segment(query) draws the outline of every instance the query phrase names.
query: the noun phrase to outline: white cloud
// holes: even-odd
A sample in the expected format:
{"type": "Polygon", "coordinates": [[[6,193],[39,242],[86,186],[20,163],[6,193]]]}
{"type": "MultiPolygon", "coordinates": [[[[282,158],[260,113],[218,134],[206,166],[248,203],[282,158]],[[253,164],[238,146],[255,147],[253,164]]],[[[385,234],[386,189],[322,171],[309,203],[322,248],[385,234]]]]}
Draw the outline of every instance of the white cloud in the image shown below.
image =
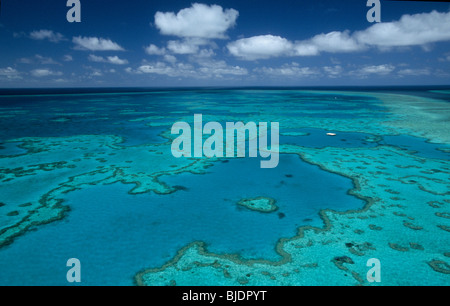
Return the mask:
{"type": "Polygon", "coordinates": [[[319,54],[319,50],[318,47],[311,43],[305,42],[300,42],[293,46],[293,54],[291,55],[302,56],[314,56],[319,54]]]}
{"type": "Polygon", "coordinates": [[[135,74],[150,74],[163,75],[171,77],[178,77],[189,78],[204,79],[213,77],[217,78],[221,78],[225,76],[240,76],[247,75],[248,73],[247,69],[237,66],[233,66],[227,65],[225,61],[220,61],[208,60],[206,61],[198,61],[197,65],[182,63],[175,63],[170,64],[162,62],[148,63],[142,65],[135,70],[129,67],[124,70],[128,73],[135,74]]]}
{"type": "Polygon", "coordinates": [[[167,47],[170,51],[176,54],[193,54],[197,53],[199,49],[199,45],[195,43],[192,41],[169,41],[167,47]]]}
{"type": "Polygon", "coordinates": [[[397,72],[400,76],[419,76],[430,75],[431,73],[429,69],[425,68],[426,69],[403,69],[397,72]]]}
{"type": "Polygon", "coordinates": [[[93,77],[99,77],[104,76],[102,75],[104,74],[99,71],[95,71],[93,72],[88,76],[93,77]]]}
{"type": "Polygon", "coordinates": [[[392,47],[409,46],[424,45],[437,42],[450,40],[450,12],[446,13],[441,13],[434,11],[430,13],[426,13],[411,15],[403,15],[399,21],[376,24],[363,31],[353,34],[359,43],[381,47],[392,47]]]}
{"type": "Polygon", "coordinates": [[[73,42],[76,46],[75,45],[75,49],[81,50],[100,51],[124,51],[124,50],[121,46],[114,42],[108,39],[99,38],[95,37],[83,37],[79,36],[77,37],[73,37],[73,42]]]}
{"type": "Polygon", "coordinates": [[[182,9],[176,14],[172,12],[163,13],[158,11],[155,15],[155,25],[163,35],[172,35],[180,37],[191,37],[213,39],[222,39],[226,38],[225,33],[228,29],[234,26],[239,13],[233,9],[224,9],[218,5],[213,5],[209,6],[204,4],[194,3],[190,8],[182,9]]]}
{"type": "Polygon", "coordinates": [[[64,73],[56,71],[53,71],[49,69],[36,69],[31,71],[31,74],[36,77],[40,77],[55,76],[60,76],[64,73]]]}
{"type": "Polygon", "coordinates": [[[140,66],[137,70],[138,73],[155,74],[159,74],[173,76],[178,76],[179,74],[174,72],[176,71],[172,68],[173,67],[168,66],[164,63],[157,63],[153,65],[144,65],[140,66]]]}
{"type": "Polygon", "coordinates": [[[0,77],[5,77],[8,79],[21,79],[20,73],[15,69],[11,67],[7,67],[5,68],[0,68],[0,77]]]}
{"type": "Polygon", "coordinates": [[[336,66],[327,66],[323,67],[323,69],[327,76],[331,78],[336,78],[341,76],[343,72],[343,68],[339,65],[334,65],[336,66]]]}
{"type": "Polygon", "coordinates": [[[210,41],[203,39],[193,38],[189,38],[189,39],[170,41],[167,44],[167,48],[161,48],[153,44],[152,44],[145,48],[146,53],[150,55],[156,55],[163,56],[165,61],[172,63],[178,61],[174,55],[191,55],[197,57],[208,58],[216,54],[214,52],[212,49],[200,49],[201,46],[206,45],[211,45],[215,46],[215,44],[210,41]]]}
{"type": "Polygon", "coordinates": [[[164,55],[166,52],[165,48],[160,48],[153,44],[150,44],[149,46],[145,48],[145,52],[150,55],[164,55]]]}
{"type": "Polygon", "coordinates": [[[371,66],[367,66],[361,69],[361,73],[362,72],[366,74],[388,74],[394,70],[395,70],[395,67],[392,65],[373,65],[371,66]]]}
{"type": "Polygon", "coordinates": [[[351,52],[361,50],[362,46],[357,43],[355,39],[350,36],[348,31],[342,32],[335,31],[327,34],[323,34],[317,35],[310,40],[310,44],[316,47],[320,53],[321,51],[333,53],[340,52],[351,52]]]}
{"type": "Polygon", "coordinates": [[[207,60],[209,61],[198,61],[201,66],[198,71],[206,77],[221,77],[225,75],[242,76],[248,74],[248,70],[239,66],[233,66],[227,65],[225,61],[221,60],[222,61],[207,60]]]}
{"type": "Polygon", "coordinates": [[[293,55],[300,56],[313,56],[318,55],[322,52],[336,53],[351,52],[362,50],[364,46],[359,44],[349,33],[349,31],[340,32],[338,31],[334,31],[326,34],[320,34],[315,36],[309,40],[306,41],[296,42],[293,48],[293,55]]]}
{"type": "Polygon", "coordinates": [[[168,62],[173,64],[176,63],[177,60],[175,56],[171,55],[165,55],[164,58],[164,60],[168,62]]]}
{"type": "Polygon", "coordinates": [[[214,56],[215,54],[215,52],[211,49],[201,49],[196,55],[195,53],[195,57],[200,58],[210,58],[214,56]]]}
{"type": "Polygon", "coordinates": [[[61,41],[65,39],[63,35],[59,33],[56,33],[50,30],[40,30],[38,31],[34,31],[30,33],[30,38],[31,38],[35,40],[48,40],[48,41],[56,43],[61,41]]]}
{"type": "Polygon", "coordinates": [[[123,59],[121,59],[117,56],[110,56],[105,58],[101,56],[98,56],[91,54],[88,58],[89,61],[101,63],[107,63],[119,65],[123,65],[128,64],[128,61],[123,59]]]}
{"type": "Polygon", "coordinates": [[[102,56],[98,56],[91,54],[90,56],[89,54],[88,60],[94,62],[105,62],[105,60],[102,56]]]}
{"type": "Polygon", "coordinates": [[[261,35],[248,38],[240,39],[234,42],[228,44],[227,48],[231,54],[235,56],[246,60],[250,60],[265,59],[272,57],[276,57],[285,55],[293,50],[293,44],[286,39],[279,36],[267,35],[261,35]]]}
{"type": "Polygon", "coordinates": [[[381,75],[379,76],[387,75],[394,71],[395,67],[393,65],[387,64],[383,64],[385,65],[373,65],[365,66],[359,69],[350,72],[349,74],[355,76],[362,78],[368,77],[370,75],[381,75]]]}
{"type": "Polygon", "coordinates": [[[64,55],[63,60],[63,61],[68,62],[69,62],[73,61],[73,57],[70,55],[64,55]]]}
{"type": "Polygon", "coordinates": [[[264,59],[281,56],[316,56],[323,52],[334,53],[340,53],[355,52],[364,50],[370,47],[377,47],[385,51],[393,47],[399,47],[420,46],[425,50],[429,50],[428,44],[437,42],[450,40],[450,12],[445,13],[434,12],[412,15],[403,15],[399,21],[380,23],[373,25],[365,30],[352,33],[348,31],[341,32],[335,31],[325,34],[319,34],[305,41],[292,42],[279,36],[264,35],[241,39],[228,44],[228,49],[231,54],[242,59],[251,60],[264,59]]]}
{"type": "Polygon", "coordinates": [[[135,71],[129,70],[126,72],[141,74],[153,74],[164,75],[172,77],[186,77],[195,75],[194,67],[190,65],[181,63],[175,66],[170,66],[165,63],[161,62],[156,62],[158,63],[142,65],[135,71]]]}
{"type": "Polygon", "coordinates": [[[300,67],[296,62],[291,64],[286,64],[280,67],[274,68],[270,67],[266,67],[258,68],[254,69],[255,72],[265,74],[269,76],[295,77],[308,77],[320,75],[320,72],[313,68],[307,67],[300,67]]]}
{"type": "Polygon", "coordinates": [[[128,61],[125,59],[121,59],[117,56],[111,56],[107,57],[108,64],[109,63],[119,65],[123,65],[128,64],[128,61]]]}
{"type": "Polygon", "coordinates": [[[341,52],[351,52],[363,49],[347,32],[332,32],[330,33],[317,35],[310,40],[293,43],[285,38],[278,36],[268,35],[264,35],[241,39],[228,44],[228,49],[231,54],[237,57],[248,60],[267,59],[267,58],[283,56],[312,56],[320,54],[320,52],[328,52],[332,53],[341,52]]]}

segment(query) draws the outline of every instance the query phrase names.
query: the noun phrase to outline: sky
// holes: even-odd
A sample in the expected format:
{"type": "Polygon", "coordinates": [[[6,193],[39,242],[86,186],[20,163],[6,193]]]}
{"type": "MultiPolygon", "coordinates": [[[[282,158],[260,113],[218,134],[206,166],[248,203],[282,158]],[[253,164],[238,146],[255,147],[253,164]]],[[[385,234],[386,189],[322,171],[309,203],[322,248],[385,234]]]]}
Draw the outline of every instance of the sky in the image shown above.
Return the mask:
{"type": "Polygon", "coordinates": [[[370,23],[366,16],[370,8],[365,0],[269,0],[218,0],[214,1],[154,0],[81,0],[81,22],[67,22],[67,0],[2,0],[0,20],[0,88],[118,87],[261,86],[355,86],[414,85],[450,85],[450,2],[381,1],[381,23],[370,23]]]}

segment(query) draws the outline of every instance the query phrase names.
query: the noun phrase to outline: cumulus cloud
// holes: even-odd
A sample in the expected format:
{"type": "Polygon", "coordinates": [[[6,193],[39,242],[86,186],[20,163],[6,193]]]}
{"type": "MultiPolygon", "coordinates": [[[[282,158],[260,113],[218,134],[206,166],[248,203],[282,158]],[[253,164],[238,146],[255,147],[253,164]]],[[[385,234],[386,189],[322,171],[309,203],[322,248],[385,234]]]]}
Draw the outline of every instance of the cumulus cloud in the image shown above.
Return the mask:
{"type": "Polygon", "coordinates": [[[213,5],[209,6],[204,4],[194,3],[190,8],[182,9],[176,14],[172,12],[157,12],[155,15],[155,26],[159,29],[161,34],[177,36],[182,38],[191,37],[213,39],[222,39],[226,38],[225,32],[236,24],[236,20],[239,14],[235,9],[224,9],[218,5],[213,5]]]}
{"type": "Polygon", "coordinates": [[[301,42],[294,45],[293,46],[293,52],[291,52],[291,55],[300,56],[314,56],[319,54],[319,50],[318,47],[313,44],[306,42],[301,42]]]}
{"type": "Polygon", "coordinates": [[[20,73],[15,69],[11,67],[7,67],[5,68],[0,68],[0,77],[4,77],[7,79],[21,79],[20,73]]]}
{"type": "Polygon", "coordinates": [[[170,51],[176,54],[192,54],[197,53],[198,49],[199,49],[198,45],[186,43],[187,42],[175,41],[169,41],[167,47],[170,51]]]}
{"type": "Polygon", "coordinates": [[[107,58],[107,62],[113,64],[119,65],[123,65],[128,64],[128,61],[125,59],[121,59],[117,56],[110,56],[108,57],[107,58]]]}
{"type": "Polygon", "coordinates": [[[328,52],[332,53],[343,52],[351,52],[363,49],[349,34],[349,32],[332,32],[330,33],[317,35],[309,40],[294,43],[286,39],[279,36],[267,35],[256,36],[248,38],[240,39],[227,45],[229,52],[235,56],[247,60],[267,59],[268,58],[282,56],[312,56],[320,54],[320,52],[328,52]]]}
{"type": "Polygon", "coordinates": [[[437,42],[450,40],[450,12],[446,13],[441,13],[434,11],[430,13],[426,13],[411,15],[403,15],[399,21],[383,23],[378,23],[361,32],[357,32],[353,35],[359,43],[381,47],[389,47],[410,46],[423,45],[437,42]]]}
{"type": "Polygon", "coordinates": [[[334,31],[327,34],[323,33],[306,40],[293,42],[279,36],[265,35],[251,37],[237,40],[228,44],[227,48],[231,54],[241,59],[250,60],[264,59],[281,56],[316,56],[323,52],[332,53],[338,53],[355,52],[364,50],[370,47],[377,47],[385,50],[389,48],[396,47],[421,46],[425,48],[427,44],[450,40],[450,12],[446,13],[441,13],[433,11],[430,13],[426,13],[411,15],[403,15],[399,21],[382,23],[378,23],[370,27],[365,30],[352,33],[349,31],[334,31]]]}
{"type": "Polygon", "coordinates": [[[150,55],[164,55],[166,53],[166,49],[164,48],[160,48],[153,44],[150,44],[149,46],[145,48],[145,52],[150,55]]]}
{"type": "Polygon", "coordinates": [[[331,78],[336,78],[342,76],[343,70],[343,69],[340,65],[336,65],[334,66],[327,66],[323,67],[323,69],[326,75],[331,78]]]}
{"type": "Polygon", "coordinates": [[[370,66],[367,66],[361,69],[362,72],[366,74],[388,74],[394,70],[395,70],[395,67],[392,65],[374,65],[370,66]]]}
{"type": "Polygon", "coordinates": [[[57,71],[53,71],[49,69],[36,69],[31,71],[31,74],[36,77],[40,77],[55,76],[60,76],[64,73],[57,71]]]}
{"type": "Polygon", "coordinates": [[[89,54],[88,60],[94,62],[104,62],[105,60],[102,56],[98,56],[91,54],[90,56],[89,54]]]}
{"type": "Polygon", "coordinates": [[[73,57],[70,55],[64,55],[63,60],[63,61],[68,62],[69,62],[73,61],[73,57]]]}
{"type": "Polygon", "coordinates": [[[98,56],[91,54],[88,58],[89,61],[101,63],[107,63],[119,65],[123,65],[128,64],[128,61],[123,59],[121,59],[117,56],[109,56],[105,58],[101,56],[98,56]]]}
{"type": "Polygon", "coordinates": [[[30,38],[31,38],[35,40],[48,40],[48,41],[56,43],[61,41],[65,39],[63,35],[59,33],[56,33],[51,30],[46,30],[42,29],[44,30],[34,31],[30,33],[30,38]]]}
{"type": "Polygon", "coordinates": [[[293,51],[292,55],[297,56],[313,56],[318,55],[322,52],[335,53],[339,53],[352,52],[361,50],[365,47],[360,44],[351,36],[349,31],[340,32],[338,31],[335,31],[325,34],[324,33],[317,35],[310,39],[306,41],[296,42],[293,46],[293,51]]]}
{"type": "Polygon", "coordinates": [[[79,36],[77,37],[73,37],[73,42],[75,45],[75,49],[81,50],[98,51],[124,51],[124,50],[121,46],[114,42],[108,39],[99,38],[95,37],[83,37],[79,36]]]}
{"type": "Polygon", "coordinates": [[[198,62],[202,67],[199,68],[199,71],[206,76],[210,76],[219,77],[226,75],[242,76],[248,74],[248,70],[239,66],[229,66],[226,62],[222,60],[218,61],[212,60],[206,60],[208,61],[203,60],[198,62]]]}
{"type": "Polygon", "coordinates": [[[248,74],[248,70],[238,66],[230,66],[224,61],[219,61],[209,60],[207,61],[199,61],[197,65],[188,63],[178,63],[174,62],[170,63],[161,62],[151,63],[147,63],[135,69],[129,67],[124,70],[127,72],[133,74],[150,74],[163,75],[171,77],[178,77],[189,78],[204,79],[213,77],[220,78],[227,76],[243,76],[248,74]]]}
{"type": "Polygon", "coordinates": [[[190,65],[181,63],[175,66],[169,65],[163,62],[156,62],[158,63],[148,64],[142,65],[134,71],[130,68],[125,70],[130,73],[145,74],[151,74],[164,75],[172,77],[184,77],[191,76],[195,75],[194,67],[190,65]]]}
{"type": "Polygon", "coordinates": [[[256,68],[254,71],[258,73],[262,73],[271,76],[294,77],[299,78],[304,77],[308,77],[320,75],[320,72],[316,69],[308,67],[300,67],[296,62],[291,64],[286,64],[280,67],[275,68],[269,67],[256,68]]]}
{"type": "Polygon", "coordinates": [[[286,39],[279,36],[267,35],[261,35],[248,38],[240,39],[234,42],[228,44],[227,48],[231,54],[237,57],[248,60],[266,59],[272,57],[276,57],[287,54],[293,50],[293,44],[286,39]]]}
{"type": "Polygon", "coordinates": [[[365,66],[361,68],[350,72],[349,74],[358,77],[363,78],[367,77],[371,75],[378,75],[382,76],[387,75],[394,71],[396,69],[395,66],[388,64],[384,64],[382,65],[371,65],[365,66]]]}
{"type": "Polygon", "coordinates": [[[362,47],[354,38],[350,36],[349,31],[342,32],[334,31],[327,34],[323,34],[317,35],[311,39],[308,43],[316,48],[317,48],[318,52],[328,52],[332,53],[341,52],[350,52],[357,51],[362,49],[362,47]]]}
{"type": "Polygon", "coordinates": [[[163,56],[167,57],[170,53],[174,54],[183,55],[194,55],[202,57],[210,57],[215,53],[210,49],[201,49],[201,46],[208,45],[217,46],[212,42],[206,39],[192,38],[187,38],[182,40],[172,40],[168,42],[166,48],[155,46],[157,45],[152,44],[145,48],[145,52],[150,55],[156,55],[163,56]]]}
{"type": "Polygon", "coordinates": [[[215,54],[215,52],[211,49],[202,49],[194,56],[197,58],[210,58],[214,56],[215,54]]]}
{"type": "Polygon", "coordinates": [[[168,62],[173,64],[176,63],[177,59],[175,56],[171,55],[165,55],[164,58],[164,60],[168,62]]]}

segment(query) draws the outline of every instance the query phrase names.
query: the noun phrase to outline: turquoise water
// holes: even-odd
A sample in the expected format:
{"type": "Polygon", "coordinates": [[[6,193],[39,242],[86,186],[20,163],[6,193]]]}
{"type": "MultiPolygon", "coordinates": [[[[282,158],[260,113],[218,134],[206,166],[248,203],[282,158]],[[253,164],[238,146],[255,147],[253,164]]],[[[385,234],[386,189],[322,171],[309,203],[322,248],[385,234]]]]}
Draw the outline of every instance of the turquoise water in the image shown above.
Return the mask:
{"type": "Polygon", "coordinates": [[[347,195],[345,191],[353,187],[349,179],[328,173],[301,161],[298,156],[286,155],[281,158],[281,166],[266,174],[255,161],[232,160],[228,163],[220,163],[209,169],[208,174],[203,175],[185,174],[172,177],[165,177],[164,181],[174,186],[183,184],[184,189],[169,195],[157,195],[149,193],[140,195],[128,195],[129,187],[122,184],[90,187],[70,194],[65,200],[72,210],[65,219],[23,236],[1,253],[0,268],[2,272],[2,281],[6,284],[16,283],[53,285],[64,283],[64,261],[75,256],[83,263],[84,279],[83,284],[88,285],[102,284],[107,285],[131,285],[134,273],[148,266],[160,266],[173,257],[180,248],[194,241],[204,241],[210,246],[210,250],[222,254],[233,253],[248,258],[280,259],[274,249],[279,238],[295,236],[297,228],[303,224],[322,225],[317,211],[327,208],[341,210],[352,208],[356,209],[364,205],[363,201],[347,195]],[[242,198],[251,198],[258,196],[276,197],[279,211],[269,214],[264,214],[238,207],[237,202],[242,198]],[[26,280],[16,270],[31,271],[26,280]],[[23,260],[23,254],[34,254],[30,260],[23,260]],[[297,172],[293,177],[287,178],[294,168],[297,172]],[[328,200],[329,196],[333,196],[333,203],[328,200]]]}
{"type": "MultiPolygon", "coordinates": [[[[133,285],[135,274],[147,268],[158,268],[170,261],[185,246],[198,241],[206,243],[209,252],[223,256],[238,255],[241,260],[253,259],[276,262],[282,259],[276,248],[280,239],[295,237],[300,227],[309,226],[321,228],[325,225],[318,212],[327,209],[339,212],[362,210],[370,199],[355,195],[357,176],[345,175],[317,166],[330,160],[305,161],[301,156],[303,151],[335,149],[342,152],[335,156],[335,164],[354,154],[351,167],[367,168],[357,150],[373,150],[398,149],[412,158],[437,160],[448,164],[450,144],[430,143],[427,139],[383,126],[392,116],[378,98],[370,93],[320,93],[296,90],[170,90],[164,91],[130,93],[0,96],[0,204],[0,241],[5,242],[0,249],[0,285],[66,285],[67,259],[75,257],[82,261],[82,285],[133,285]],[[193,121],[193,115],[201,113],[204,121],[233,122],[237,121],[280,122],[280,144],[299,149],[297,154],[281,154],[279,166],[274,169],[260,169],[260,158],[206,160],[202,159],[177,160],[171,156],[169,134],[172,124],[178,121],[193,121]],[[266,196],[275,199],[278,210],[271,213],[264,213],[237,206],[239,200],[266,196]],[[69,210],[60,214],[61,207],[48,200],[59,199],[69,210]],[[337,133],[335,137],[326,136],[330,132],[337,133]]],[[[381,201],[408,197],[408,193],[383,196],[390,182],[379,183],[381,201]]],[[[432,180],[423,179],[424,188],[433,190],[432,180]]],[[[435,188],[437,194],[446,198],[449,193],[435,188]]],[[[426,196],[418,201],[423,203],[437,199],[426,196]]],[[[413,174],[415,182],[424,174],[417,171],[413,174]]],[[[368,171],[366,181],[377,173],[368,171]]],[[[391,171],[388,165],[376,171],[391,171]]],[[[449,175],[444,165],[439,173],[449,175]]],[[[335,243],[346,238],[329,238],[335,243]]],[[[384,239],[382,235],[370,239],[384,239]]]]}

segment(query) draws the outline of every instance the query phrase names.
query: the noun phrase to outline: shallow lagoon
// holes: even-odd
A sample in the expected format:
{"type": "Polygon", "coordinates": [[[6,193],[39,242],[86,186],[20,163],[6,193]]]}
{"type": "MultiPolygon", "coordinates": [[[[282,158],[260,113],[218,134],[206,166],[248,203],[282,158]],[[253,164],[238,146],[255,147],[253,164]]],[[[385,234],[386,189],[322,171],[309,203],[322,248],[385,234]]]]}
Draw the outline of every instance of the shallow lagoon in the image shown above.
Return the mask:
{"type": "Polygon", "coordinates": [[[59,264],[69,256],[79,258],[84,264],[84,284],[120,284],[131,285],[135,272],[149,266],[159,267],[173,257],[180,248],[194,241],[203,241],[209,245],[211,251],[222,254],[238,254],[247,259],[257,259],[280,260],[274,248],[279,238],[295,236],[299,225],[309,225],[322,226],[318,211],[327,208],[338,210],[358,209],[365,204],[362,200],[346,194],[347,190],[353,188],[351,180],[321,170],[317,167],[304,162],[296,155],[283,155],[279,167],[267,173],[258,167],[259,163],[255,160],[234,159],[226,163],[219,163],[208,169],[208,173],[203,175],[184,174],[161,179],[172,186],[179,186],[179,191],[169,195],[158,195],[150,193],[135,195],[128,194],[129,186],[121,184],[92,186],[67,195],[65,204],[71,206],[71,211],[65,219],[23,236],[0,253],[2,280],[6,283],[20,283],[24,281],[17,270],[32,271],[26,284],[65,284],[57,281],[65,267],[59,264]],[[257,196],[276,197],[279,211],[268,214],[253,211],[237,206],[238,200],[257,196]],[[23,254],[34,254],[33,259],[23,261],[23,254]],[[334,201],[328,201],[331,195],[334,201]]]}

